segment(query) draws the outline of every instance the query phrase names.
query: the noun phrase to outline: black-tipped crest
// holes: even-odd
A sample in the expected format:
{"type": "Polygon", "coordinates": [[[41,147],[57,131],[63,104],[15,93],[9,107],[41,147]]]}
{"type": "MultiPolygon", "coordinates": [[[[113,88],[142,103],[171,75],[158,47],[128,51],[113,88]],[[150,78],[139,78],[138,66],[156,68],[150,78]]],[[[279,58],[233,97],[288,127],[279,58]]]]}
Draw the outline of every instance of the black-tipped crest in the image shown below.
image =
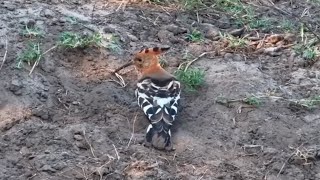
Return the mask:
{"type": "Polygon", "coordinates": [[[139,53],[150,53],[159,54],[163,52],[167,51],[171,48],[169,47],[160,47],[162,48],[158,47],[154,47],[152,48],[144,48],[139,51],[139,53]]]}
{"type": "Polygon", "coordinates": [[[161,52],[162,50],[164,52],[169,50],[171,48],[169,47],[165,47],[161,48],[161,52]]]}
{"type": "Polygon", "coordinates": [[[153,50],[154,52],[158,52],[160,48],[158,47],[154,47],[153,50]]]}

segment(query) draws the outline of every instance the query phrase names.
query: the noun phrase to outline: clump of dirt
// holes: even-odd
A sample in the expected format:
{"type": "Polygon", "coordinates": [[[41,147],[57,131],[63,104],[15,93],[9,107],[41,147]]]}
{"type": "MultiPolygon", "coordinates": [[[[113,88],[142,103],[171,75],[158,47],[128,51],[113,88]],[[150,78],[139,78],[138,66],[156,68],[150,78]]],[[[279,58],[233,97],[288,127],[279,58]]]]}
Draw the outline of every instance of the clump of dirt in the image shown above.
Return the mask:
{"type": "MultiPolygon", "coordinates": [[[[6,61],[0,72],[0,177],[6,179],[186,179],[320,179],[320,168],[317,164],[320,155],[318,126],[320,122],[319,109],[315,108],[311,111],[300,106],[295,100],[306,99],[319,95],[319,71],[316,66],[308,67],[301,66],[299,57],[293,56],[290,48],[274,56],[264,54],[216,53],[219,31],[228,32],[235,28],[226,15],[198,14],[146,4],[126,5],[113,2],[82,0],[84,1],[14,1],[4,0],[0,5],[0,48],[1,56],[7,51],[6,61]],[[159,151],[143,145],[146,128],[148,123],[138,106],[134,97],[136,75],[132,68],[122,70],[121,74],[126,83],[125,88],[114,82],[111,72],[131,58],[133,52],[151,46],[171,46],[171,50],[162,57],[168,62],[167,70],[173,73],[182,62],[196,58],[204,52],[212,52],[196,60],[191,66],[205,70],[205,85],[193,93],[184,92],[178,119],[174,126],[173,141],[176,150],[172,152],[159,151]],[[31,67],[26,64],[20,69],[16,68],[18,55],[22,52],[29,41],[40,41],[43,52],[55,46],[61,33],[66,31],[76,32],[85,35],[99,32],[107,38],[112,39],[106,47],[90,47],[82,49],[66,49],[58,47],[44,54],[35,70],[29,75],[31,67]],[[42,37],[25,37],[21,32],[31,24],[44,33],[42,37]],[[191,42],[186,37],[192,33],[195,28],[203,34],[201,41],[191,42]],[[243,103],[243,98],[253,97],[255,102],[259,101],[258,108],[255,103],[243,103]],[[228,104],[219,103],[221,99],[228,99],[228,104]],[[8,49],[4,47],[8,39],[8,49]]],[[[290,8],[294,8],[300,3],[291,1],[290,8]]]]}

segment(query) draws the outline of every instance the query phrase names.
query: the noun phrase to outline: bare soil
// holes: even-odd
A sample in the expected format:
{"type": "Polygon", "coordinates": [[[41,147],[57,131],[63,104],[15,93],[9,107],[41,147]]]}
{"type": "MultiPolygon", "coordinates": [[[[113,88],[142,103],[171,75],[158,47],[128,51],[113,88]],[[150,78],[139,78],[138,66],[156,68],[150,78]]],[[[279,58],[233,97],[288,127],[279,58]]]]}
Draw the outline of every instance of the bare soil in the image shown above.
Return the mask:
{"type": "MultiPolygon", "coordinates": [[[[217,103],[220,96],[232,99],[241,99],[251,94],[271,94],[289,99],[309,98],[320,93],[320,80],[319,63],[309,66],[301,66],[301,58],[295,57],[290,61],[291,50],[287,50],[276,56],[229,53],[207,55],[190,66],[205,69],[205,85],[195,93],[183,92],[180,115],[174,126],[173,141],[176,150],[172,152],[160,151],[143,146],[145,132],[148,123],[137,105],[134,95],[136,73],[131,67],[120,72],[128,85],[123,88],[111,80],[110,72],[131,58],[133,53],[144,47],[163,46],[171,46],[171,50],[161,58],[168,60],[168,71],[174,72],[181,63],[186,50],[196,57],[204,52],[215,50],[213,35],[219,31],[227,31],[235,28],[227,16],[210,16],[204,13],[199,14],[148,4],[128,4],[119,8],[120,2],[83,0],[79,1],[47,0],[1,0],[0,5],[0,48],[1,60],[5,52],[5,43],[7,38],[8,44],[6,61],[0,73],[0,179],[17,180],[118,179],[202,179],[249,180],[253,179],[312,180],[320,179],[319,159],[320,155],[320,109],[310,111],[283,101],[267,100],[258,108],[239,102],[232,103],[227,106],[217,103]],[[106,34],[114,34],[120,38],[121,49],[117,51],[103,48],[90,48],[69,50],[58,48],[46,54],[29,77],[30,66],[26,65],[21,69],[16,68],[18,54],[23,51],[29,39],[20,35],[27,23],[33,23],[44,32],[44,37],[40,39],[43,52],[55,45],[61,32],[70,31],[90,33],[94,30],[106,34]],[[204,42],[194,43],[186,41],[185,36],[194,26],[206,35],[204,42]],[[71,23],[68,17],[75,17],[78,23],[71,23]]],[[[304,8],[299,1],[279,1],[277,5],[281,8],[303,13],[304,8]]],[[[270,15],[281,18],[278,11],[267,11],[270,15]]],[[[310,21],[319,23],[319,16],[310,16],[310,21]]],[[[312,15],[318,11],[316,6],[308,8],[312,15]]]]}

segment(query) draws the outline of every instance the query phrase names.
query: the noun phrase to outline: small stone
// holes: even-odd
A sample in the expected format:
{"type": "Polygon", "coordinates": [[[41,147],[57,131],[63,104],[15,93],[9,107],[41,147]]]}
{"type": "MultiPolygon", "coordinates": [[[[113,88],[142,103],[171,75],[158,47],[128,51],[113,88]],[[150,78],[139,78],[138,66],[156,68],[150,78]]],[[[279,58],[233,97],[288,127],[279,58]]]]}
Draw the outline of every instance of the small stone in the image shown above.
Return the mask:
{"type": "Polygon", "coordinates": [[[314,72],[309,72],[308,74],[309,78],[316,78],[316,73],[314,72]]]}
{"type": "Polygon", "coordinates": [[[9,86],[9,90],[15,94],[16,95],[20,95],[23,93],[20,91],[23,87],[23,86],[20,80],[16,79],[12,80],[10,85],[9,86]]]}
{"type": "Polygon", "coordinates": [[[229,34],[234,36],[237,37],[241,37],[241,36],[244,32],[245,28],[240,28],[242,29],[235,29],[229,32],[229,34]]]}
{"type": "Polygon", "coordinates": [[[160,30],[157,35],[160,41],[160,42],[165,43],[169,43],[170,41],[170,39],[173,35],[174,34],[166,30],[160,30]]]}
{"type": "Polygon", "coordinates": [[[278,151],[278,150],[274,148],[268,147],[269,148],[264,148],[263,152],[265,153],[263,154],[273,155],[277,153],[278,151]]]}
{"type": "Polygon", "coordinates": [[[62,23],[64,23],[68,20],[64,17],[60,17],[62,18],[59,18],[59,22],[62,23]]]}
{"type": "Polygon", "coordinates": [[[53,166],[54,169],[59,171],[60,170],[65,169],[63,168],[67,167],[67,164],[65,162],[61,162],[56,164],[53,166]]]}
{"type": "Polygon", "coordinates": [[[224,59],[231,60],[233,58],[233,54],[231,53],[227,53],[224,55],[224,59]]]}
{"type": "Polygon", "coordinates": [[[55,16],[55,14],[52,10],[48,9],[45,9],[44,12],[44,16],[48,18],[51,18],[55,16]]]}
{"type": "Polygon", "coordinates": [[[303,118],[305,122],[312,123],[310,122],[314,122],[319,119],[320,119],[320,115],[318,114],[310,114],[308,115],[307,115],[303,118]]]}
{"type": "Polygon", "coordinates": [[[44,165],[40,170],[45,172],[49,172],[53,173],[57,171],[54,169],[49,165],[44,165]]]}
{"type": "Polygon", "coordinates": [[[116,27],[113,25],[109,25],[102,30],[106,33],[115,33],[116,31],[116,27]]]}
{"type": "Polygon", "coordinates": [[[62,152],[61,154],[64,158],[68,158],[69,156],[70,155],[66,152],[62,152]]]}
{"type": "Polygon", "coordinates": [[[213,25],[208,23],[203,23],[199,26],[204,30],[204,36],[209,39],[213,39],[217,37],[219,34],[219,29],[213,25]]]}
{"type": "Polygon", "coordinates": [[[87,144],[83,143],[85,142],[80,141],[76,141],[75,144],[79,149],[83,149],[87,150],[88,148],[87,144]]]}
{"type": "Polygon", "coordinates": [[[236,61],[243,61],[243,57],[239,54],[234,54],[233,58],[235,62],[236,61]]]}
{"type": "Polygon", "coordinates": [[[187,29],[186,28],[178,27],[178,26],[174,24],[170,24],[170,25],[165,26],[165,29],[171,32],[175,35],[186,33],[187,33],[187,29]]]}
{"type": "Polygon", "coordinates": [[[17,8],[12,4],[8,4],[4,6],[6,7],[5,8],[10,11],[13,11],[17,8]]]}
{"type": "Polygon", "coordinates": [[[29,20],[28,20],[27,24],[26,24],[28,28],[33,28],[35,26],[36,22],[35,20],[31,19],[29,20]]]}
{"type": "Polygon", "coordinates": [[[230,19],[225,15],[220,16],[222,17],[216,22],[218,22],[217,25],[219,28],[226,29],[231,27],[230,19]]]}
{"type": "Polygon", "coordinates": [[[132,41],[138,41],[139,39],[135,36],[129,33],[127,33],[127,35],[131,42],[132,41]]]}
{"type": "Polygon", "coordinates": [[[33,116],[39,117],[44,120],[48,120],[49,118],[49,112],[43,109],[37,108],[33,109],[32,112],[33,116]]]}
{"type": "Polygon", "coordinates": [[[74,134],[74,139],[78,141],[79,141],[83,140],[83,136],[81,135],[76,134],[75,136],[74,134]]]}
{"type": "Polygon", "coordinates": [[[22,147],[20,150],[20,154],[24,156],[28,156],[31,155],[31,154],[28,148],[26,147],[22,147]]]}

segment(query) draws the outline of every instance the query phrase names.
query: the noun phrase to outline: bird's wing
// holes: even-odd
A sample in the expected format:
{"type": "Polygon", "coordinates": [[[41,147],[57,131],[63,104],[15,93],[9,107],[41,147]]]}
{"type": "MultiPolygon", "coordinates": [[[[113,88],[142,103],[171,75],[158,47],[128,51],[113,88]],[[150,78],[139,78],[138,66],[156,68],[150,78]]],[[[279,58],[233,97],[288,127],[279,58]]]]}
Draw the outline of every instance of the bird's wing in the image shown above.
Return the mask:
{"type": "Polygon", "coordinates": [[[167,131],[174,121],[178,111],[178,107],[180,100],[180,94],[181,90],[180,86],[180,82],[173,78],[168,79],[164,80],[158,80],[150,78],[144,78],[137,83],[136,96],[138,100],[138,104],[148,118],[151,124],[155,125],[156,124],[163,124],[158,129],[160,132],[163,128],[167,131]],[[166,124],[160,123],[161,119],[166,124]]]}

